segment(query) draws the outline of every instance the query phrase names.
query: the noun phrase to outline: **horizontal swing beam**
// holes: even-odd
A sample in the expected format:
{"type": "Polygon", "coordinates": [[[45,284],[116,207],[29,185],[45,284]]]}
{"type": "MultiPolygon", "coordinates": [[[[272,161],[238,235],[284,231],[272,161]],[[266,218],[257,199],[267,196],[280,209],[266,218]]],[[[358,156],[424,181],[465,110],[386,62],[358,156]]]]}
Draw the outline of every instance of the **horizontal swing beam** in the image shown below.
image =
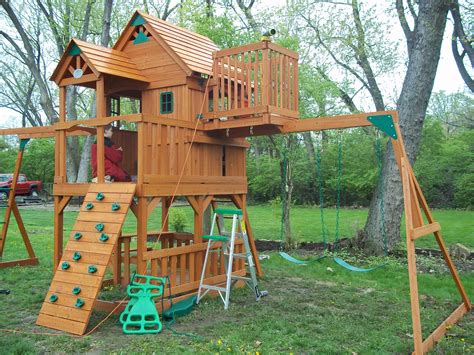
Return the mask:
{"type": "Polygon", "coordinates": [[[397,111],[377,111],[379,112],[364,113],[316,118],[295,120],[284,125],[282,129],[281,133],[293,133],[309,131],[319,131],[335,129],[344,129],[368,126],[372,126],[372,123],[368,119],[369,116],[387,115],[391,115],[394,122],[398,122],[398,116],[397,111]]]}

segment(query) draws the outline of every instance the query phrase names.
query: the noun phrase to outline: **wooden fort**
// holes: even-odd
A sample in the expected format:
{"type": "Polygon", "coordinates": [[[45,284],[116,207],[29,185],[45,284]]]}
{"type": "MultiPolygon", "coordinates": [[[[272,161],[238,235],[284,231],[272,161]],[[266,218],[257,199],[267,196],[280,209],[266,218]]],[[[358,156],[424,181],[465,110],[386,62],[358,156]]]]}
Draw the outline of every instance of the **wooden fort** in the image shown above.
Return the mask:
{"type": "MultiPolygon", "coordinates": [[[[54,220],[54,260],[55,274],[38,319],[37,324],[84,335],[93,309],[121,311],[125,305],[96,299],[103,284],[128,284],[132,272],[170,277],[171,295],[177,300],[196,292],[202,270],[204,252],[207,244],[202,242],[204,212],[210,204],[214,209],[220,201],[229,201],[242,210],[258,274],[262,275],[246,205],[247,201],[246,150],[250,145],[244,138],[250,136],[349,128],[374,125],[389,135],[402,179],[405,206],[408,261],[415,353],[426,352],[444,333],[447,325],[455,323],[472,306],[442,240],[439,223],[434,220],[406,155],[396,110],[303,120],[298,120],[298,54],[267,40],[234,48],[220,50],[210,39],[136,11],[112,49],[106,48],[75,39],[71,40],[51,78],[59,87],[59,119],[55,125],[43,127],[0,130],[1,135],[16,134],[21,139],[55,137],[54,220]],[[434,234],[462,297],[462,303],[427,339],[422,339],[414,243],[417,238],[434,234]],[[97,141],[98,183],[73,183],[68,181],[66,171],[67,137],[74,135],[95,135],[97,141]],[[104,126],[115,125],[113,141],[124,150],[123,168],[136,178],[130,183],[104,183],[104,126]],[[84,120],[67,120],[66,89],[69,84],[95,89],[96,98],[96,117],[84,120]],[[179,233],[169,230],[167,215],[175,197],[185,198],[194,211],[194,233],[179,233]],[[85,198],[64,250],[63,211],[74,196],[85,198]],[[152,211],[161,204],[162,231],[150,231],[147,226],[152,211]],[[136,216],[137,233],[123,234],[122,227],[128,210],[136,216]],[[139,109],[133,114],[121,112],[122,98],[133,98],[139,102],[139,109]],[[77,308],[77,288],[84,304],[77,308]],[[105,197],[97,201],[97,193],[105,197]],[[103,230],[98,230],[98,224],[103,224],[103,230]]],[[[12,262],[0,262],[0,266],[33,264],[37,261],[11,193],[0,240],[0,258],[4,248],[9,218],[13,211],[31,258],[12,262]]],[[[214,253],[206,270],[206,283],[220,283],[225,280],[223,253],[214,253]]],[[[235,261],[233,271],[240,276],[246,272],[242,261],[235,261]]],[[[15,169],[16,177],[20,169],[24,144],[23,140],[15,169]]],[[[237,244],[237,251],[242,251],[242,244],[237,244]]]]}

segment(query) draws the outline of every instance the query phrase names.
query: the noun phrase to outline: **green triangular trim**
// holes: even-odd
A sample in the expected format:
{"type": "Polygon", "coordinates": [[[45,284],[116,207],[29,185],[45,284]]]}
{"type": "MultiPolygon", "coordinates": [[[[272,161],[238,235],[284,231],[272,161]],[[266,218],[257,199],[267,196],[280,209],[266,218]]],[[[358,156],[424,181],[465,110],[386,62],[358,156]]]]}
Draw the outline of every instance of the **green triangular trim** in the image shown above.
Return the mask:
{"type": "Polygon", "coordinates": [[[149,41],[148,37],[145,35],[143,31],[139,31],[139,32],[136,38],[134,39],[133,44],[137,44],[144,43],[149,41]]]}
{"type": "Polygon", "coordinates": [[[393,120],[392,115],[388,114],[389,115],[380,115],[368,116],[367,119],[370,122],[376,127],[386,134],[391,138],[396,140],[398,137],[395,129],[393,120]]]}
{"type": "Polygon", "coordinates": [[[137,26],[142,25],[146,23],[145,19],[140,15],[137,15],[133,21],[132,20],[132,25],[135,26],[137,26]]]}
{"type": "Polygon", "coordinates": [[[30,139],[21,139],[20,141],[20,145],[19,150],[22,151],[24,150],[26,146],[30,139]]]}
{"type": "Polygon", "coordinates": [[[71,56],[79,55],[81,52],[80,48],[75,44],[73,44],[73,45],[69,51],[68,55],[69,54],[71,56]]]}

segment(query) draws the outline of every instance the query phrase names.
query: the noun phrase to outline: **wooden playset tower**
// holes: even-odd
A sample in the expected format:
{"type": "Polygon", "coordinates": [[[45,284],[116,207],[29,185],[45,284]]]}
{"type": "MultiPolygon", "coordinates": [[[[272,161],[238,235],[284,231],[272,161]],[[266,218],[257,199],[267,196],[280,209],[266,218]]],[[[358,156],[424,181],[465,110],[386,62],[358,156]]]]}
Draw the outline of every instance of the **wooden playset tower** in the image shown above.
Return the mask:
{"type": "MultiPolygon", "coordinates": [[[[297,72],[298,54],[267,41],[220,51],[209,39],[137,11],[112,49],[72,39],[51,78],[59,85],[60,109],[59,122],[52,129],[56,138],[54,194],[55,205],[54,260],[56,273],[37,324],[84,334],[92,306],[109,306],[96,298],[104,280],[107,265],[112,264],[113,276],[108,282],[128,284],[130,276],[130,263],[136,263],[136,273],[170,277],[172,296],[186,296],[198,289],[206,244],[202,242],[204,210],[210,205],[216,208],[218,201],[227,200],[243,211],[247,230],[258,274],[262,274],[254,243],[252,231],[246,211],[246,150],[249,146],[244,137],[250,134],[277,133],[277,127],[298,117],[297,72]],[[66,138],[73,134],[95,134],[97,143],[97,184],[68,183],[66,173],[66,138]],[[108,124],[115,125],[113,141],[124,150],[123,168],[134,177],[132,184],[104,184],[104,127],[108,124]],[[66,120],[66,88],[69,84],[95,88],[97,118],[71,121],[66,120]],[[171,200],[177,196],[185,197],[194,210],[194,234],[168,232],[167,216],[171,200]],[[63,211],[73,196],[85,196],[85,201],[63,253],[63,211]],[[147,225],[151,211],[161,203],[163,232],[149,231],[147,225]],[[137,218],[137,232],[130,235],[121,234],[121,227],[129,207],[137,218]],[[120,99],[124,97],[139,99],[140,112],[121,115],[120,99]],[[84,307],[72,310],[74,297],[64,289],[83,288],[84,307]],[[146,240],[160,233],[160,248],[152,250],[146,240]],[[111,212],[111,204],[123,202],[120,211],[111,212]],[[104,200],[94,202],[94,194],[104,193],[104,200]],[[91,263],[98,268],[92,275],[87,268],[91,263]],[[47,301],[52,294],[60,296],[54,303],[47,301]],[[109,236],[106,241],[99,241],[100,232],[109,236]],[[131,240],[136,238],[136,249],[131,251],[131,240]],[[103,231],[96,230],[96,224],[104,224],[103,231]],[[86,297],[85,287],[93,287],[86,297]],[[93,208],[87,210],[86,203],[94,204],[93,208]],[[124,129],[133,125],[137,130],[124,129]]],[[[206,283],[220,283],[225,277],[223,253],[212,255],[206,283]]],[[[245,265],[240,261],[234,264],[236,274],[245,272],[245,265]]],[[[241,252],[244,245],[238,244],[235,252],[241,252]]]]}
{"type": "MultiPolygon", "coordinates": [[[[408,262],[415,352],[420,354],[428,350],[444,333],[448,324],[452,324],[471,309],[471,304],[443,242],[439,223],[435,222],[411,167],[405,151],[396,111],[389,111],[300,120],[298,114],[298,54],[267,40],[234,48],[220,50],[210,39],[137,11],[111,49],[72,39],[51,78],[59,87],[59,120],[54,126],[0,130],[1,135],[16,134],[21,139],[54,137],[56,141],[54,191],[54,260],[55,274],[36,324],[84,335],[93,309],[122,310],[125,305],[97,300],[98,293],[104,284],[128,284],[134,264],[137,273],[161,277],[169,276],[171,289],[165,293],[166,299],[170,292],[175,300],[188,297],[198,290],[207,243],[202,242],[204,212],[210,204],[214,209],[220,201],[229,201],[242,211],[258,275],[262,275],[247,209],[246,149],[250,146],[244,137],[369,126],[374,126],[389,135],[402,178],[405,206],[408,262]],[[426,340],[422,340],[414,241],[428,234],[434,234],[462,297],[462,303],[426,340]],[[67,180],[66,165],[67,136],[95,134],[97,147],[97,183],[72,183],[67,180]],[[123,168],[135,178],[129,183],[105,183],[104,153],[105,149],[104,128],[110,124],[114,125],[113,141],[124,150],[123,168]],[[96,118],[67,121],[66,90],[68,84],[94,88],[96,96],[96,118]],[[168,212],[175,197],[185,198],[194,211],[194,233],[179,233],[168,230],[168,212]],[[63,210],[74,196],[85,198],[64,250],[63,210]],[[162,231],[152,231],[147,228],[151,213],[161,203],[162,231]],[[138,221],[136,233],[124,234],[121,228],[130,209],[138,221]],[[120,103],[122,98],[132,98],[139,102],[139,112],[123,114],[120,103]],[[147,242],[158,237],[158,244],[147,242]]],[[[225,281],[224,254],[213,253],[205,272],[205,284],[218,284],[225,281]]],[[[10,197],[0,240],[0,257],[5,240],[9,217],[12,210],[20,226],[21,219],[12,193],[10,197]]],[[[233,270],[236,275],[245,275],[245,265],[241,260],[234,262],[233,270]]],[[[27,263],[37,262],[23,227],[22,235],[31,257],[27,263]]],[[[241,243],[236,245],[236,253],[244,250],[241,243]]],[[[15,175],[22,165],[20,153],[15,175]]]]}

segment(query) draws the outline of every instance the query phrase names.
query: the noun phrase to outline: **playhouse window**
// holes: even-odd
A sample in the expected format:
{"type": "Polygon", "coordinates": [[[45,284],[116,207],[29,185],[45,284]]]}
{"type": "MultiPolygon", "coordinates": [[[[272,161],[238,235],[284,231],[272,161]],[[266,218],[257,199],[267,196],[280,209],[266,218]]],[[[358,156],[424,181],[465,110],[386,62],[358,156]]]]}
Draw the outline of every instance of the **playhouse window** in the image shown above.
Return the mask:
{"type": "Polygon", "coordinates": [[[171,92],[164,92],[160,94],[160,112],[161,114],[165,114],[172,113],[173,111],[173,93],[171,92]]]}

